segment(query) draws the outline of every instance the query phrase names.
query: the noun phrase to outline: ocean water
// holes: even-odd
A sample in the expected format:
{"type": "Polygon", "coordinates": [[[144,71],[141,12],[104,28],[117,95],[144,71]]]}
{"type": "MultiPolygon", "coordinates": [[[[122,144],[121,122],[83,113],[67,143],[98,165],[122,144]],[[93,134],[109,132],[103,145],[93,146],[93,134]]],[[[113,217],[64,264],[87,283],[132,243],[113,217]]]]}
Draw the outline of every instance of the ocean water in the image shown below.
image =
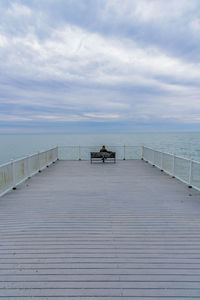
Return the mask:
{"type": "Polygon", "coordinates": [[[138,146],[142,145],[151,147],[152,148],[175,154],[200,161],[200,132],[154,133],[147,133],[132,133],[110,134],[66,134],[58,135],[60,134],[20,135],[0,135],[0,164],[10,161],[11,159],[15,159],[44,150],[57,145],[64,146],[94,146],[103,144],[107,146],[120,146],[124,145],[131,146],[138,146]]]}

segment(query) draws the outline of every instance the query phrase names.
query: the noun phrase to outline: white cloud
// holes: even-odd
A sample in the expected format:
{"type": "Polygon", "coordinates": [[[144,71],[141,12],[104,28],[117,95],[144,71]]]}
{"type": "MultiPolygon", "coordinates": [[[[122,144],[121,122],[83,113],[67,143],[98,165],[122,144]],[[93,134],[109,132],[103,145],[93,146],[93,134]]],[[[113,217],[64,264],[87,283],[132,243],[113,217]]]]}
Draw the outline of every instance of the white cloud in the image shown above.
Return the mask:
{"type": "Polygon", "coordinates": [[[29,117],[26,117],[22,115],[12,114],[4,114],[0,113],[0,121],[10,122],[21,121],[31,121],[33,120],[29,117]]]}
{"type": "Polygon", "coordinates": [[[191,21],[189,25],[193,33],[199,38],[200,30],[200,18],[195,18],[195,19],[191,21]]]}
{"type": "Polygon", "coordinates": [[[123,22],[131,22],[132,24],[136,21],[145,22],[149,22],[151,21],[156,22],[170,20],[179,18],[189,11],[195,9],[198,0],[167,0],[169,1],[163,0],[123,0],[125,1],[117,0],[110,0],[106,2],[104,14],[102,15],[103,19],[111,20],[109,21],[112,22],[119,20],[123,22]]]}
{"type": "Polygon", "coordinates": [[[179,59],[170,56],[153,47],[142,48],[134,42],[126,39],[107,38],[96,34],[92,34],[75,26],[68,25],[59,30],[53,30],[49,38],[40,41],[32,32],[23,37],[14,37],[8,40],[2,33],[1,37],[2,55],[4,59],[3,65],[13,74],[17,75],[20,69],[20,74],[29,78],[42,79],[74,80],[81,82],[95,82],[101,84],[118,84],[122,83],[140,85],[149,85],[168,90],[178,90],[184,87],[171,84],[167,84],[160,79],[156,79],[160,76],[169,76],[177,80],[193,80],[198,82],[200,78],[200,70],[198,65],[184,62],[179,59]]]}
{"type": "Polygon", "coordinates": [[[0,33],[0,49],[1,47],[4,48],[8,46],[8,40],[6,36],[5,35],[1,35],[0,33]]]}
{"type": "MultiPolygon", "coordinates": [[[[66,24],[59,28],[45,27],[49,34],[42,38],[38,36],[33,27],[26,27],[26,34],[12,35],[6,35],[5,31],[0,26],[0,46],[1,68],[6,74],[5,78],[13,78],[21,83],[12,86],[6,83],[1,83],[1,96],[0,100],[2,104],[10,103],[21,107],[25,106],[30,108],[34,105],[37,109],[37,113],[21,114],[14,112],[9,121],[75,122],[80,121],[154,120],[155,118],[174,119],[180,120],[178,116],[182,114],[187,120],[189,116],[189,109],[192,105],[196,111],[200,110],[199,93],[200,69],[198,64],[190,63],[167,53],[156,47],[149,44],[145,47],[138,43],[131,37],[104,36],[98,33],[93,33],[78,26],[66,24]],[[50,84],[55,81],[61,84],[61,89],[53,88],[50,84]],[[35,82],[29,89],[26,85],[26,81],[35,82]],[[42,85],[45,83],[50,82],[49,86],[42,85]],[[60,110],[60,112],[54,112],[54,108],[60,110]],[[66,88],[62,86],[66,81],[66,88]],[[52,110],[52,114],[47,110],[52,110]]],[[[136,20],[143,22],[168,20],[178,18],[194,7],[195,1],[172,1],[145,1],[127,0],[123,1],[109,0],[106,4],[106,8],[104,12],[104,18],[110,18],[111,22],[121,19],[125,22],[132,22],[136,20]]],[[[29,16],[33,13],[30,8],[17,4],[13,4],[8,13],[11,17],[29,16]]],[[[198,32],[200,26],[198,19],[194,19],[190,26],[194,32],[198,32]]],[[[1,115],[1,120],[6,121],[6,116],[1,115]]],[[[191,114],[191,118],[195,115],[191,114]]]]}
{"type": "Polygon", "coordinates": [[[22,4],[17,3],[13,3],[9,9],[8,9],[7,13],[12,16],[15,17],[17,17],[30,16],[32,13],[31,9],[29,7],[22,4]]]}
{"type": "Polygon", "coordinates": [[[73,122],[84,121],[85,119],[85,118],[79,115],[71,114],[65,114],[59,113],[61,114],[41,115],[36,115],[32,116],[32,121],[43,121],[60,122],[73,122]]]}
{"type": "Polygon", "coordinates": [[[92,112],[94,113],[86,113],[82,114],[86,117],[87,117],[95,119],[110,119],[108,120],[115,119],[119,119],[120,117],[120,115],[118,114],[102,113],[96,113],[92,112]]]}

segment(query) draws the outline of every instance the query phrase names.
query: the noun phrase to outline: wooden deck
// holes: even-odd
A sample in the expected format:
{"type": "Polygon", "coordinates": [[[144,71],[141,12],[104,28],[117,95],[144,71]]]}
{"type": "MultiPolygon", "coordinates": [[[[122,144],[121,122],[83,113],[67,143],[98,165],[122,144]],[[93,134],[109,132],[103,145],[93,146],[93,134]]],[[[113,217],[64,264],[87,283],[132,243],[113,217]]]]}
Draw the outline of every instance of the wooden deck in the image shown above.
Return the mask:
{"type": "Polygon", "coordinates": [[[11,192],[0,199],[0,299],[32,299],[45,300],[72,299],[76,300],[91,299],[105,300],[130,299],[163,299],[167,300],[200,299],[200,193],[190,189],[181,183],[140,160],[133,160],[107,164],[83,162],[61,161],[32,178],[15,191],[11,192]]]}

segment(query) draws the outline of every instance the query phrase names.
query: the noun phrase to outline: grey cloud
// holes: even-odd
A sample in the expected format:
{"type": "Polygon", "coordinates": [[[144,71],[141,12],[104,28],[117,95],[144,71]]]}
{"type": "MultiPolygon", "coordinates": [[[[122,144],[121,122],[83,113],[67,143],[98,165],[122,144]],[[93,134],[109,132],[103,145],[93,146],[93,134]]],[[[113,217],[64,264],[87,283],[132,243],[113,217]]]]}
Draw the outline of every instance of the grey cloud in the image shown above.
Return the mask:
{"type": "Polygon", "coordinates": [[[200,90],[199,83],[200,78],[199,57],[199,35],[200,27],[196,11],[199,6],[198,2],[193,0],[189,5],[187,1],[176,1],[171,2],[151,0],[132,1],[126,0],[120,8],[118,0],[102,1],[55,1],[48,0],[44,2],[34,1],[9,1],[0,3],[0,54],[1,58],[0,67],[0,122],[5,122],[9,120],[11,124],[19,124],[23,122],[47,124],[78,122],[115,122],[133,122],[161,122],[194,123],[198,121],[198,112],[200,112],[199,94],[200,90]],[[196,113],[190,110],[192,104],[196,113]]]}

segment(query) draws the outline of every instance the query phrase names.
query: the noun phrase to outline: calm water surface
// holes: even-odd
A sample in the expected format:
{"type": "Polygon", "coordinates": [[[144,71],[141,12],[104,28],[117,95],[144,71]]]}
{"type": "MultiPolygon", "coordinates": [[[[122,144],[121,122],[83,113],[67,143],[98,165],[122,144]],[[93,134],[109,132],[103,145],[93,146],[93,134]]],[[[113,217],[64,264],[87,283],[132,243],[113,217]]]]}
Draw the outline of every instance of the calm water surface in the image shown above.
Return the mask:
{"type": "Polygon", "coordinates": [[[50,148],[57,145],[76,146],[80,145],[85,146],[91,146],[104,144],[107,146],[119,146],[123,145],[132,146],[145,145],[157,149],[183,156],[195,159],[200,161],[200,132],[191,133],[187,132],[188,133],[150,133],[106,134],[72,134],[60,135],[56,134],[40,135],[0,135],[0,164],[7,162],[12,159],[15,159],[30,154],[50,148]]]}

